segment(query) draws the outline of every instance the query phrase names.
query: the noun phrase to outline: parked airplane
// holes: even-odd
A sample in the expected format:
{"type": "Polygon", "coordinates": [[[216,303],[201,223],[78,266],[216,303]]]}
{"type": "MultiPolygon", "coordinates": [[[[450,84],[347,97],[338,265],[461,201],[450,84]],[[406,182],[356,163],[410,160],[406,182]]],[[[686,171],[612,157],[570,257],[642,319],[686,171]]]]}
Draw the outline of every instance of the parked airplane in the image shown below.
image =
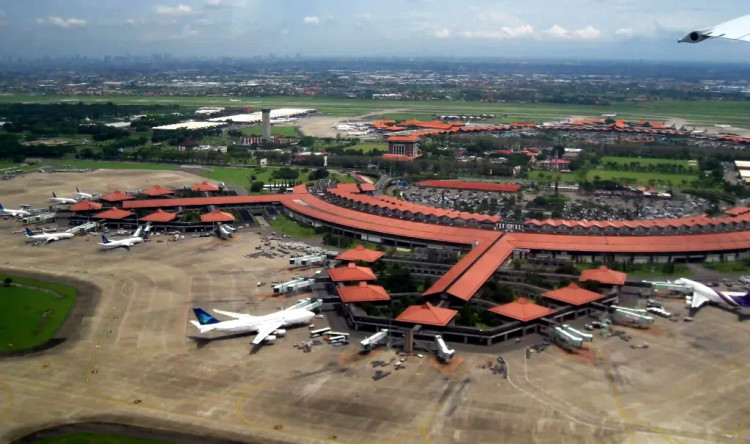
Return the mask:
{"type": "Polygon", "coordinates": [[[28,228],[26,228],[26,242],[43,241],[47,243],[59,240],[73,238],[74,234],[68,230],[63,232],[45,233],[35,234],[28,228]]]}
{"type": "Polygon", "coordinates": [[[12,216],[18,218],[28,216],[30,215],[30,212],[22,208],[20,209],[15,209],[17,210],[12,209],[4,208],[2,204],[0,204],[0,215],[12,216]]]}
{"type": "Polygon", "coordinates": [[[93,197],[93,195],[88,193],[81,192],[77,186],[76,187],[76,197],[80,199],[92,199],[93,197]]]}
{"type": "Polygon", "coordinates": [[[750,295],[746,292],[729,292],[713,289],[701,283],[684,278],[681,278],[674,281],[674,283],[692,287],[693,291],[692,296],[687,296],[686,301],[692,309],[696,309],[708,302],[713,302],[713,303],[734,309],[741,308],[750,308],[750,295]]]}
{"type": "Polygon", "coordinates": [[[73,204],[77,203],[77,199],[71,198],[58,197],[54,191],[52,193],[52,198],[50,198],[50,201],[57,204],[73,204]]]}
{"type": "Polygon", "coordinates": [[[104,250],[108,250],[118,248],[124,248],[128,250],[133,246],[140,243],[144,243],[144,238],[142,237],[143,231],[143,227],[139,226],[132,236],[128,238],[115,240],[109,240],[106,236],[102,235],[102,242],[98,243],[104,250]]]}
{"type": "Polygon", "coordinates": [[[710,38],[722,38],[750,42],[750,14],[716,25],[715,26],[693,31],[689,33],[684,37],[677,42],[681,42],[692,43],[698,43],[710,38]]]}
{"type": "Polygon", "coordinates": [[[311,311],[305,308],[293,308],[261,316],[253,316],[248,314],[236,313],[214,309],[215,313],[235,318],[228,321],[220,321],[202,309],[197,307],[193,310],[198,321],[189,321],[203,334],[213,331],[236,334],[257,332],[252,344],[257,345],[264,342],[271,343],[278,336],[282,336],[287,332],[280,328],[301,324],[306,324],[316,315],[311,311]]]}

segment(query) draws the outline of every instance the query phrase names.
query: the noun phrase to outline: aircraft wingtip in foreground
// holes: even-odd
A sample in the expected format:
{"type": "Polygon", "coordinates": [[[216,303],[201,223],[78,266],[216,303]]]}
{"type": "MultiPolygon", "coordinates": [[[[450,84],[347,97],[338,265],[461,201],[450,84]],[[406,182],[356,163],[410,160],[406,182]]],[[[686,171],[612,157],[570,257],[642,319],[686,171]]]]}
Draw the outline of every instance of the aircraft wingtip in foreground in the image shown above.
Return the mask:
{"type": "Polygon", "coordinates": [[[693,31],[689,33],[684,37],[677,42],[679,43],[698,43],[710,38],[721,38],[741,41],[750,42],[750,14],[710,27],[693,31]]]}

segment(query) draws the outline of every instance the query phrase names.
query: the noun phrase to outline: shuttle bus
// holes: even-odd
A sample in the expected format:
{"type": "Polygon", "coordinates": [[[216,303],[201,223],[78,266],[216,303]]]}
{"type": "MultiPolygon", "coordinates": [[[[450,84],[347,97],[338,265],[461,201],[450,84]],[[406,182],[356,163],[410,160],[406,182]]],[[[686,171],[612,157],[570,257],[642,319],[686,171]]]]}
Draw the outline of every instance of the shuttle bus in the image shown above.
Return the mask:
{"type": "Polygon", "coordinates": [[[318,330],[312,330],[310,333],[310,337],[313,338],[319,337],[323,335],[327,334],[331,331],[330,327],[325,327],[327,328],[316,329],[318,330]]]}

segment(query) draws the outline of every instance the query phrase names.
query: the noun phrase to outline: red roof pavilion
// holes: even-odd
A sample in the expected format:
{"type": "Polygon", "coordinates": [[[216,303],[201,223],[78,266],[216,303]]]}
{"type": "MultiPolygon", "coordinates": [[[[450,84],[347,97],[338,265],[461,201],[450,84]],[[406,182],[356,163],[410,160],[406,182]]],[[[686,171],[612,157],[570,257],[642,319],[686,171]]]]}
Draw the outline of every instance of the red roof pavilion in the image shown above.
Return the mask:
{"type": "Polygon", "coordinates": [[[374,185],[370,183],[361,183],[359,186],[362,192],[372,192],[376,191],[376,189],[374,185]]]}
{"type": "Polygon", "coordinates": [[[566,287],[549,291],[542,294],[543,297],[578,306],[600,299],[604,297],[602,294],[587,290],[580,287],[575,283],[571,283],[566,287]]]}
{"type": "Polygon", "coordinates": [[[140,219],[141,221],[152,222],[167,222],[171,221],[175,219],[177,215],[171,212],[166,212],[161,209],[156,210],[156,211],[145,216],[140,219]]]}
{"type": "Polygon", "coordinates": [[[191,187],[191,191],[206,192],[214,192],[219,191],[219,188],[215,185],[209,184],[208,182],[204,181],[202,183],[196,184],[191,187]]]}
{"type": "Polygon", "coordinates": [[[421,324],[441,326],[446,326],[458,312],[457,310],[437,307],[428,302],[423,305],[416,305],[410,306],[395,319],[396,321],[407,322],[417,324],[421,324]]]}
{"type": "Polygon", "coordinates": [[[154,197],[174,194],[174,191],[163,187],[157,184],[157,185],[143,191],[142,190],[142,194],[152,197],[154,197]]]}
{"type": "Polygon", "coordinates": [[[83,200],[78,202],[70,207],[70,210],[75,212],[80,211],[96,211],[101,210],[103,204],[96,202],[92,202],[88,200],[83,200]]]}
{"type": "Polygon", "coordinates": [[[376,301],[386,301],[390,300],[390,297],[386,290],[381,286],[373,285],[368,285],[367,282],[362,281],[356,286],[351,286],[341,287],[337,289],[339,295],[343,303],[373,302],[376,301]]]}
{"type": "Polygon", "coordinates": [[[200,216],[202,222],[231,222],[235,220],[235,217],[231,213],[223,212],[217,209],[210,213],[203,214],[200,216]]]}
{"type": "Polygon", "coordinates": [[[119,209],[115,207],[113,207],[101,212],[94,215],[92,217],[103,219],[120,220],[135,214],[129,211],[119,209]]]}
{"type": "Polygon", "coordinates": [[[118,190],[116,190],[111,193],[100,197],[100,199],[109,202],[122,202],[122,201],[135,199],[135,196],[130,195],[122,192],[118,190]]]}
{"type": "Polygon", "coordinates": [[[596,269],[584,270],[578,280],[582,282],[590,280],[597,281],[603,284],[616,285],[624,285],[625,283],[627,274],[623,272],[614,271],[603,265],[596,269]]]}
{"type": "Polygon", "coordinates": [[[329,270],[329,276],[333,282],[360,281],[376,280],[376,276],[370,268],[366,267],[360,267],[353,263],[349,263],[346,267],[342,267],[334,268],[329,270]]]}
{"type": "Polygon", "coordinates": [[[522,297],[513,302],[493,307],[489,309],[489,311],[524,322],[526,322],[543,317],[555,312],[555,310],[544,307],[533,302],[525,298],[522,297]]]}
{"type": "Polygon", "coordinates": [[[356,247],[338,255],[335,259],[345,261],[359,261],[371,263],[377,261],[386,254],[383,252],[377,251],[366,248],[361,245],[356,246],[356,247]]]}

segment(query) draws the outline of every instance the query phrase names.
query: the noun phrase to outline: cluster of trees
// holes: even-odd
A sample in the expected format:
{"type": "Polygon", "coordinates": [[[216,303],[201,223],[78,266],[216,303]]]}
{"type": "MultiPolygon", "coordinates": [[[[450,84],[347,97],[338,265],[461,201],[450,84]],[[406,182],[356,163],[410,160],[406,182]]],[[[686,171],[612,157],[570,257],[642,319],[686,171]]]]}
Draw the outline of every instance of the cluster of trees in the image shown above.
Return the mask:
{"type": "Polygon", "coordinates": [[[378,283],[384,287],[390,293],[399,293],[416,292],[419,284],[412,276],[410,272],[404,266],[399,263],[395,263],[387,264],[382,261],[374,262],[372,269],[378,277],[378,283]]]}
{"type": "Polygon", "coordinates": [[[514,299],[514,293],[512,287],[506,284],[501,284],[493,280],[488,280],[482,288],[481,297],[486,300],[500,304],[512,302],[514,299]]]}
{"type": "Polygon", "coordinates": [[[609,161],[602,164],[605,169],[622,171],[643,172],[654,172],[668,174],[684,174],[694,172],[694,168],[686,167],[682,164],[674,163],[642,163],[635,161],[627,163],[609,161]]]}
{"type": "Polygon", "coordinates": [[[17,134],[0,133],[0,159],[9,159],[19,163],[25,161],[26,157],[41,157],[58,158],[75,151],[75,148],[69,145],[45,145],[39,144],[23,145],[19,142],[19,138],[17,134]]]}

